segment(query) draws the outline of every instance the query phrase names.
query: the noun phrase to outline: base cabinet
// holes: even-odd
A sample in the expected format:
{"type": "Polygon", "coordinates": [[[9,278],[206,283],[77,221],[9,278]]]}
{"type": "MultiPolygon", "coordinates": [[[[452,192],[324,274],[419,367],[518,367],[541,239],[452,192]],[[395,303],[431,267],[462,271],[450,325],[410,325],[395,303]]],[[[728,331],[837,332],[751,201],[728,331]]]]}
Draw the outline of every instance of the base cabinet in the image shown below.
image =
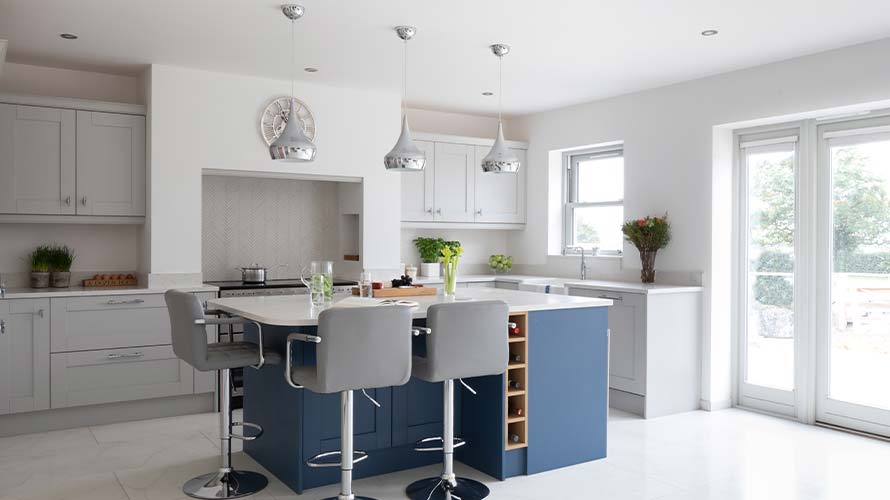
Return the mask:
{"type": "Polygon", "coordinates": [[[50,380],[49,357],[50,330],[49,325],[49,299],[17,299],[13,300],[0,301],[0,371],[0,414],[5,414],[47,409],[50,407],[49,384],[50,380]]]}
{"type": "Polygon", "coordinates": [[[569,286],[569,295],[613,299],[613,306],[609,307],[608,318],[610,333],[609,367],[610,406],[648,418],[699,409],[701,393],[701,290],[692,286],[689,292],[651,294],[618,292],[569,286]]]}

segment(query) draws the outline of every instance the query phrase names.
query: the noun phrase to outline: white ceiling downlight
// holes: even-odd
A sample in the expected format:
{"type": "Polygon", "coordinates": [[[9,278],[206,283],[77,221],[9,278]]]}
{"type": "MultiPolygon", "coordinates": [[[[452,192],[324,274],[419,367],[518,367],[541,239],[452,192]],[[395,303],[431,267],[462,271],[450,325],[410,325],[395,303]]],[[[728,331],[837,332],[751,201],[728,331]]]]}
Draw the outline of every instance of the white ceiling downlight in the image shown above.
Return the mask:
{"type": "Polygon", "coordinates": [[[62,33],[58,36],[66,40],[74,40],[78,39],[78,36],[74,34],[68,33],[62,33]]]}
{"type": "Polygon", "coordinates": [[[703,30],[701,33],[702,36],[708,37],[717,35],[720,31],[713,29],[706,29],[708,30],[703,30]]]}

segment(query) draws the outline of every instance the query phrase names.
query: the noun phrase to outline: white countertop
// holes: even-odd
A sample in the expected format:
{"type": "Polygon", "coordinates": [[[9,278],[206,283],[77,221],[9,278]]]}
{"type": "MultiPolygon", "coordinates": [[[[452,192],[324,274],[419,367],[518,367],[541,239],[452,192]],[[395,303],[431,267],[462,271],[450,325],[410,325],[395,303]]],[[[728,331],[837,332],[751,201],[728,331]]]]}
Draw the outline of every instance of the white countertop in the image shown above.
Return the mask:
{"type": "MultiPolygon", "coordinates": [[[[524,275],[496,275],[492,274],[464,275],[458,274],[457,282],[461,283],[496,282],[528,284],[540,284],[545,283],[565,287],[592,289],[618,292],[648,294],[661,294],[698,292],[702,290],[702,286],[661,284],[646,284],[639,282],[630,282],[603,280],[581,280],[577,279],[524,275]]],[[[418,276],[413,283],[428,285],[444,283],[443,277],[428,277],[418,276]]]]}
{"type": "MultiPolygon", "coordinates": [[[[24,288],[8,288],[3,299],[30,299],[64,297],[93,296],[124,295],[153,294],[161,294],[167,292],[166,288],[124,287],[93,287],[87,288],[77,286],[66,288],[46,288],[42,289],[24,288]]],[[[203,285],[190,287],[175,287],[176,289],[194,293],[209,292],[217,292],[219,287],[203,285]]]]}
{"type": "MultiPolygon", "coordinates": [[[[613,301],[605,299],[542,294],[538,293],[487,288],[459,289],[454,299],[447,299],[442,295],[428,296],[404,297],[404,300],[415,301],[420,305],[413,312],[414,318],[425,318],[428,306],[438,303],[466,300],[502,300],[508,303],[510,313],[521,312],[611,306],[613,301]]],[[[238,297],[213,299],[208,302],[208,307],[225,311],[264,324],[284,326],[317,326],[318,314],[326,308],[313,308],[308,295],[290,296],[238,297]]],[[[343,294],[334,296],[333,307],[337,302],[352,296],[343,294]]]]}

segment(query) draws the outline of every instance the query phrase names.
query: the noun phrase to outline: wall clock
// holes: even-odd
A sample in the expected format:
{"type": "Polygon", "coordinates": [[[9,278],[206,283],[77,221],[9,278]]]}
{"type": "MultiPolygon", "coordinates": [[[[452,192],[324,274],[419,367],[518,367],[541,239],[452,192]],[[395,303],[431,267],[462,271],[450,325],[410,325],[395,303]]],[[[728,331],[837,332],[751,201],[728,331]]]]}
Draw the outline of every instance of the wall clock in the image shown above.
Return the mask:
{"type": "MultiPolygon", "coordinates": [[[[281,96],[273,99],[264,109],[261,120],[261,134],[267,146],[271,145],[279,136],[284,128],[290,115],[290,110],[291,96],[281,96]]],[[[316,130],[316,126],[313,115],[305,103],[296,98],[297,107],[297,116],[300,120],[304,132],[310,141],[315,140],[316,130]]]]}

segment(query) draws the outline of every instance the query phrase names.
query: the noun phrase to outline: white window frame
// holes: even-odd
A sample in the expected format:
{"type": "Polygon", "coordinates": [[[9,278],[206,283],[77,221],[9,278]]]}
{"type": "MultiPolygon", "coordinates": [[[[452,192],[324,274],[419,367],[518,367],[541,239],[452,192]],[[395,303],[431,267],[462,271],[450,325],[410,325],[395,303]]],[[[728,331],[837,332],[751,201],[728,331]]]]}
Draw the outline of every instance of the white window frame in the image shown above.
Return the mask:
{"type": "MultiPolygon", "coordinates": [[[[581,161],[594,159],[624,156],[623,145],[611,145],[602,147],[567,152],[563,153],[563,178],[564,182],[563,191],[563,255],[580,255],[580,249],[574,245],[574,212],[575,208],[596,207],[624,207],[624,192],[621,193],[621,197],[617,199],[599,202],[576,202],[578,188],[576,175],[577,169],[575,165],[581,161]]],[[[622,256],[622,250],[606,250],[598,249],[595,255],[604,256],[622,256]]]]}

